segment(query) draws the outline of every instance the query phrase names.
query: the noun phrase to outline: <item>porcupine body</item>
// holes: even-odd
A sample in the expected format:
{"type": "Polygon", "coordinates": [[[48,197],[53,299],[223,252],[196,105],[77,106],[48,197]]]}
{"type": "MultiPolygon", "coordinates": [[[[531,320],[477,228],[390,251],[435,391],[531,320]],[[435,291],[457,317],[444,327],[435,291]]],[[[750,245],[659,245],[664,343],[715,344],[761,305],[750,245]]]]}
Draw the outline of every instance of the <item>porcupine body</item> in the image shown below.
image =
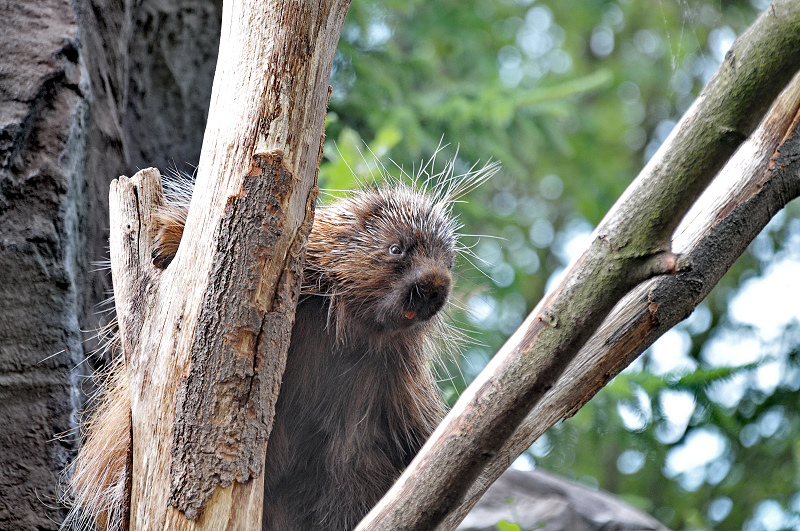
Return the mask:
{"type": "Polygon", "coordinates": [[[298,305],[281,391],[276,408],[276,422],[267,447],[263,530],[276,531],[314,529],[336,531],[351,530],[377,502],[415,455],[438,423],[444,408],[431,372],[425,343],[432,333],[433,319],[446,302],[451,288],[451,273],[455,258],[455,226],[447,210],[410,188],[398,187],[362,193],[321,210],[316,217],[304,268],[304,292],[298,305]]]}
{"type": "MultiPolygon", "coordinates": [[[[450,211],[454,199],[492,174],[496,166],[455,178],[450,164],[443,179],[431,188],[393,182],[359,192],[317,210],[308,243],[303,282],[266,459],[263,531],[338,530],[351,530],[388,489],[416,454],[445,411],[430,368],[430,347],[441,323],[437,316],[449,297],[459,229],[450,211]]],[[[88,521],[101,530],[122,529],[129,434],[129,397],[124,368],[119,363],[111,374],[109,387],[88,427],[88,434],[78,458],[71,484],[75,500],[73,522],[86,529],[88,521]]],[[[154,263],[167,268],[179,245],[188,204],[186,181],[177,181],[168,186],[168,205],[160,215],[161,226],[154,263]]]]}

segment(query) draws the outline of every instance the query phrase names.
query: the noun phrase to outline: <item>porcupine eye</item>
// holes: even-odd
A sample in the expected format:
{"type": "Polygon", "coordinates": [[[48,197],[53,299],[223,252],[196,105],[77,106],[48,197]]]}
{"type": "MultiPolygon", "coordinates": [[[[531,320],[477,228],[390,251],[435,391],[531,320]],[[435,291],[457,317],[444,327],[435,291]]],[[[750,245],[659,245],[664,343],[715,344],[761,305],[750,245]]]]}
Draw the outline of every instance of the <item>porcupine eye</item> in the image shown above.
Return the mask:
{"type": "Polygon", "coordinates": [[[402,256],[404,252],[402,247],[398,244],[396,243],[391,245],[390,244],[388,251],[390,255],[395,256],[402,256]]]}

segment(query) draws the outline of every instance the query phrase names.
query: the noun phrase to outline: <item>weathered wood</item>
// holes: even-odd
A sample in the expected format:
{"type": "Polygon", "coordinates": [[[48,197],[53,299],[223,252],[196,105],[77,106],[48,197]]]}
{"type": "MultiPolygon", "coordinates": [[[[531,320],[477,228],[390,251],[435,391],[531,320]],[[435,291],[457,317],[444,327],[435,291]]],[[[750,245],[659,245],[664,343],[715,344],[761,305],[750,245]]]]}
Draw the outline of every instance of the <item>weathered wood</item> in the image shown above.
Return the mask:
{"type": "Polygon", "coordinates": [[[553,388],[557,379],[625,293],[653,274],[675,272],[689,265],[670,254],[671,235],[686,212],[738,146],[751,134],[775,97],[800,67],[800,57],[794,52],[800,44],[800,4],[791,0],[775,1],[734,45],[723,64],[666,142],[601,223],[587,251],[568,269],[563,281],[547,295],[464,394],[405,473],[385,497],[356,529],[427,530],[435,528],[461,503],[468,488],[511,437],[533,407],[553,388]]]}
{"type": "Polygon", "coordinates": [[[203,333],[197,335],[190,354],[192,371],[178,389],[171,464],[172,488],[169,502],[192,518],[217,485],[246,480],[263,469],[264,449],[271,424],[284,362],[283,353],[287,352],[293,318],[288,312],[294,309],[302,276],[301,256],[304,249],[302,243],[310,227],[313,193],[309,197],[305,225],[283,256],[276,256],[281,249],[281,237],[293,178],[283,165],[281,156],[256,155],[256,163],[244,182],[242,195],[229,199],[216,238],[217,249],[232,259],[217,261],[196,328],[203,333]],[[262,278],[260,274],[270,262],[285,265],[278,278],[262,278]]]}
{"type": "Polygon", "coordinates": [[[130,529],[257,529],[261,528],[264,452],[272,420],[298,293],[304,244],[311,222],[332,61],[349,1],[333,0],[316,3],[251,0],[224,4],[220,52],[195,190],[181,245],[171,265],[162,271],[151,265],[154,228],[150,218],[162,201],[158,171],[144,170],[131,179],[122,176],[112,184],[111,257],[118,317],[131,388],[133,442],[130,515],[130,529]]]}

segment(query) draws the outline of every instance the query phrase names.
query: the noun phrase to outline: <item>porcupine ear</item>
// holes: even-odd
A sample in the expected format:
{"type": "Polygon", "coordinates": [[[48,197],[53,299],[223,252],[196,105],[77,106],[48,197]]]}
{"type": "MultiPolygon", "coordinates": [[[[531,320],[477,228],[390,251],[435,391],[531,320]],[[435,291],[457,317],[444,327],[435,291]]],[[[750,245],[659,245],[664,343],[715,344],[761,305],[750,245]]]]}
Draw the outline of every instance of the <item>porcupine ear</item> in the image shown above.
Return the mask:
{"type": "Polygon", "coordinates": [[[164,204],[155,214],[154,219],[159,228],[155,238],[152,256],[154,265],[162,269],[166,268],[171,262],[177,252],[183,234],[194,185],[194,177],[174,169],[170,169],[162,178],[164,190],[164,204]]]}
{"type": "Polygon", "coordinates": [[[156,214],[155,219],[160,227],[155,238],[152,256],[154,265],[164,270],[171,262],[177,252],[182,236],[186,220],[188,208],[167,205],[156,214]]]}

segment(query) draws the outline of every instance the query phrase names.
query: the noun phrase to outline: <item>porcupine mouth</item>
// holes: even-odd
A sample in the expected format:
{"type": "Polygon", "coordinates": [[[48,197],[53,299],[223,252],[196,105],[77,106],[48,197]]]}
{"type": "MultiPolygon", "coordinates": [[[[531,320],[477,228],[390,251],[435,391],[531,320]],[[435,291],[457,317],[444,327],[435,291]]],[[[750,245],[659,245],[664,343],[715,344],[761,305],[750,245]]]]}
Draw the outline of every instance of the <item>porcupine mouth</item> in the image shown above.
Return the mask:
{"type": "Polygon", "coordinates": [[[401,317],[398,321],[405,326],[410,326],[417,323],[425,322],[433,318],[437,314],[444,304],[444,300],[433,305],[434,306],[428,305],[420,307],[416,307],[404,308],[401,312],[401,317]]]}
{"type": "Polygon", "coordinates": [[[422,281],[413,283],[406,291],[400,314],[399,324],[403,327],[410,327],[416,324],[427,322],[437,314],[443,307],[449,295],[450,287],[450,281],[449,276],[435,276],[429,277],[422,281]]]}
{"type": "Polygon", "coordinates": [[[381,297],[366,305],[370,310],[364,317],[368,318],[363,322],[379,333],[389,333],[408,331],[422,326],[433,318],[444,306],[449,296],[451,287],[451,276],[448,269],[438,268],[420,268],[413,270],[394,283],[394,287],[381,297]]]}
{"type": "Polygon", "coordinates": [[[373,326],[376,331],[390,334],[394,332],[408,331],[422,326],[433,318],[443,307],[449,294],[449,288],[446,293],[439,293],[433,300],[417,301],[402,296],[402,303],[399,296],[393,300],[384,300],[383,310],[378,312],[373,322],[373,326]]]}

